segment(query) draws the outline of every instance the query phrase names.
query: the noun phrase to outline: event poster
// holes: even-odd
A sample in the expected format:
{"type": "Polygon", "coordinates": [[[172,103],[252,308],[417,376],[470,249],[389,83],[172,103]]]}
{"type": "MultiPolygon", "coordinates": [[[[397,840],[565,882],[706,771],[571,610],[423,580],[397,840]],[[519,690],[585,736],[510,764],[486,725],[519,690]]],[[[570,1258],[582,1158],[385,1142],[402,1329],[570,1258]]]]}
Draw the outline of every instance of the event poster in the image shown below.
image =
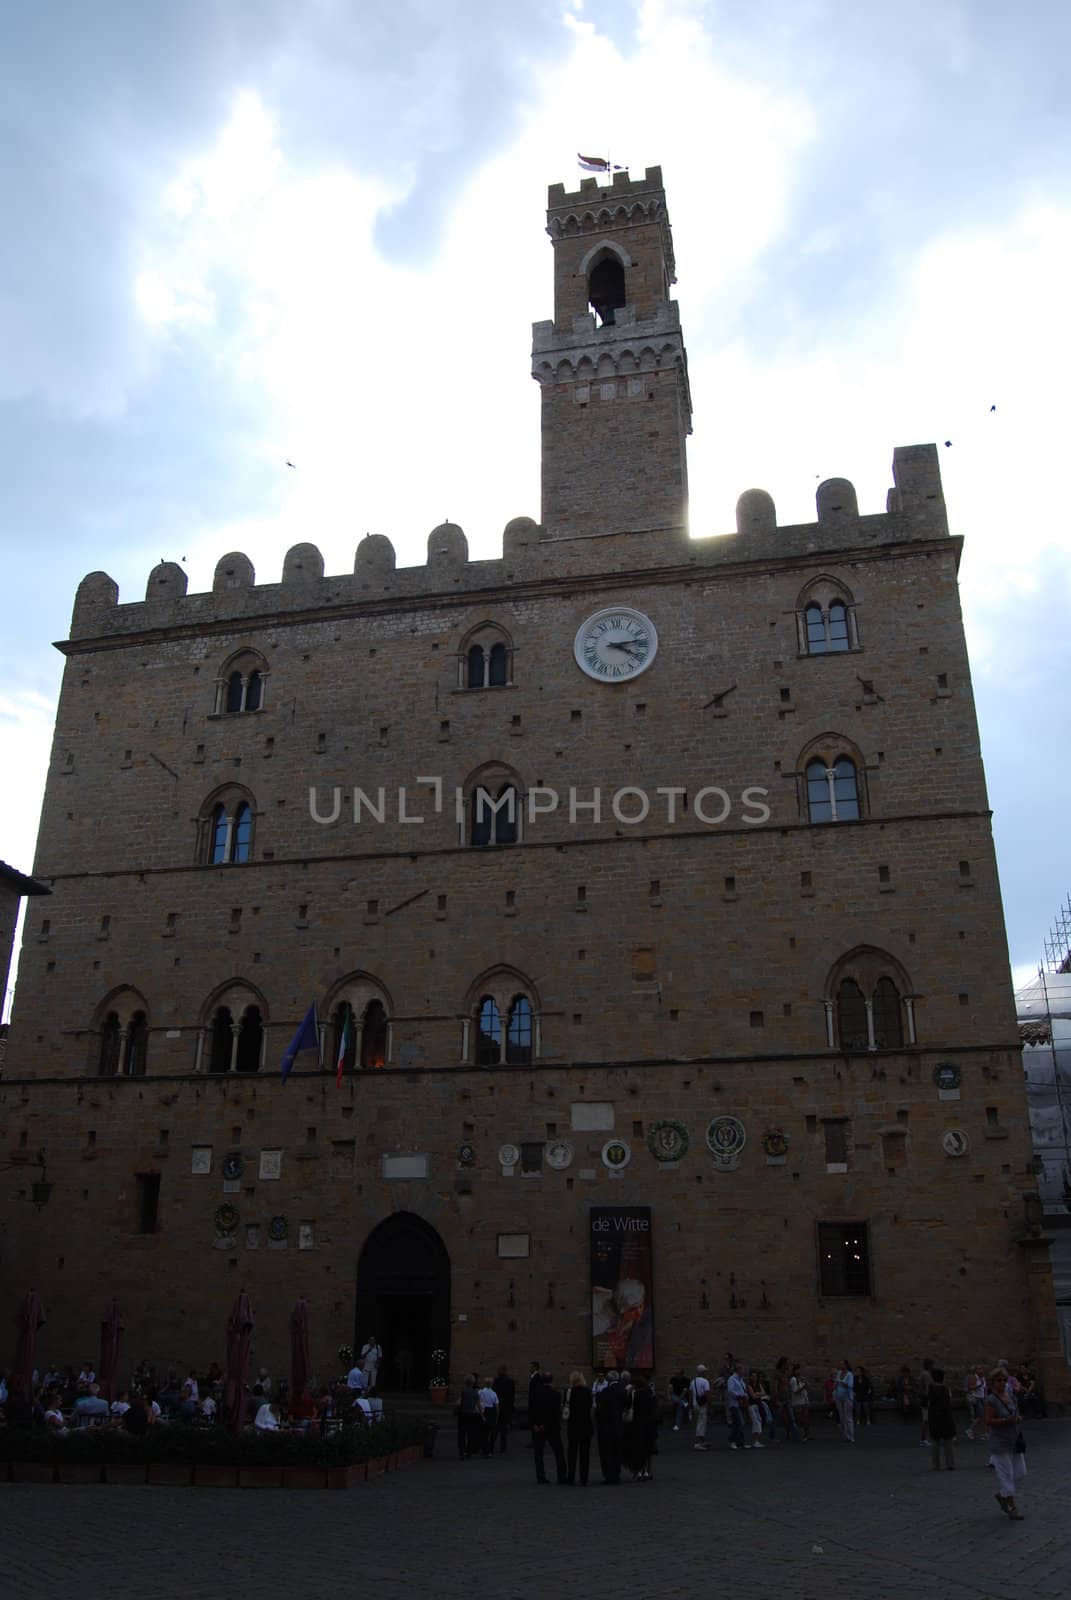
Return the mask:
{"type": "Polygon", "coordinates": [[[592,1316],[592,1364],[595,1369],[624,1369],[647,1372],[654,1368],[651,1207],[594,1207],[590,1212],[592,1316]]]}

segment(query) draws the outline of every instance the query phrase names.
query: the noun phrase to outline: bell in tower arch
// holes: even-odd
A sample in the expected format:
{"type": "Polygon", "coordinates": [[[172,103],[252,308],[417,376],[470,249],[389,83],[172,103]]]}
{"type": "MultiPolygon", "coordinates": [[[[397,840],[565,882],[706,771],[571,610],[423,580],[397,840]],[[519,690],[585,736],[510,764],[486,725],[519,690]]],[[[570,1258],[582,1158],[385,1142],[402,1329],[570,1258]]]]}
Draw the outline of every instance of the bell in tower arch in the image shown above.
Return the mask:
{"type": "Polygon", "coordinates": [[[596,314],[600,325],[606,326],[614,324],[616,311],[626,305],[625,278],[624,269],[620,260],[613,253],[608,252],[593,265],[588,278],[588,300],[596,314]]]}

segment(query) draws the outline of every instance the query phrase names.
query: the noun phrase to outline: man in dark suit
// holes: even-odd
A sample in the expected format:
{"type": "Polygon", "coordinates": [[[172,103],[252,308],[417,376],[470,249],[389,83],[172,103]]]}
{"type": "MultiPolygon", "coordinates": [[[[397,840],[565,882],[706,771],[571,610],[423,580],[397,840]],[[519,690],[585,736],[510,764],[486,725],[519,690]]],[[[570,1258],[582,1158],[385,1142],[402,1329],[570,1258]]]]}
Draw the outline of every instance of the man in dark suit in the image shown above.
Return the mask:
{"type": "Polygon", "coordinates": [[[545,1469],[544,1450],[549,1445],[555,1460],[558,1484],[567,1482],[566,1466],[561,1437],[561,1397],[553,1385],[551,1373],[539,1373],[539,1382],[530,1384],[530,1415],[537,1483],[545,1484],[549,1482],[545,1469]]]}
{"type": "Polygon", "coordinates": [[[596,1428],[598,1448],[603,1479],[606,1484],[620,1484],[624,1427],[624,1413],[627,1395],[616,1371],[612,1370],[606,1373],[607,1384],[599,1392],[596,1399],[596,1428]]]}
{"type": "Polygon", "coordinates": [[[499,1367],[493,1386],[499,1400],[497,1426],[500,1451],[505,1454],[509,1434],[513,1421],[516,1393],[516,1385],[504,1364],[499,1367]]]}

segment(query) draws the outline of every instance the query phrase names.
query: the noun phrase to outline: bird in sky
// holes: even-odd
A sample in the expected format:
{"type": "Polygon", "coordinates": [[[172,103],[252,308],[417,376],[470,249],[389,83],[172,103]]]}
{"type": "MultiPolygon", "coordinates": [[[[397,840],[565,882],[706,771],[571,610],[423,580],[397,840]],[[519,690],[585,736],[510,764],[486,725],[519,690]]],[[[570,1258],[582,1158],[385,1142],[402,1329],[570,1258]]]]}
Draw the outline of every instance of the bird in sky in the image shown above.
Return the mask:
{"type": "Polygon", "coordinates": [[[296,469],[295,465],[291,460],[286,460],[286,464],[288,468],[296,469]]]}

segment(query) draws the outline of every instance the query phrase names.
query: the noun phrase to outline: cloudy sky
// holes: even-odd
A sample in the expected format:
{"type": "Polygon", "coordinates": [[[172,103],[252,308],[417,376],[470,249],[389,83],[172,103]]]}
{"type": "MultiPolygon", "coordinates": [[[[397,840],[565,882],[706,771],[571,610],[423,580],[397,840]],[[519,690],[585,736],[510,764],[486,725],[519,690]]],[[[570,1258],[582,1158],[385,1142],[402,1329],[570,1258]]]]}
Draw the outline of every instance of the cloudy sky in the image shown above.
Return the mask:
{"type": "Polygon", "coordinates": [[[1060,0],[616,0],[120,0],[6,0],[0,74],[0,149],[6,217],[0,249],[0,377],[4,625],[0,641],[0,858],[29,869],[62,661],[49,642],[66,636],[74,588],[86,571],[104,567],[136,601],[156,560],[185,558],[192,589],[207,588],[219,555],[244,548],[263,582],[276,579],[289,544],[315,540],[332,572],[351,571],[355,544],[367,530],[389,534],[403,563],[423,560],[427,531],[446,516],[465,526],[473,555],[495,555],[507,519],[539,512],[538,391],[527,375],[531,321],[551,315],[550,248],[541,227],[548,181],[577,181],[576,150],[665,169],[696,412],[690,458],[693,533],[728,532],[741,489],[767,487],[783,521],[811,521],[817,477],[850,476],[864,511],[883,510],[893,446],[938,440],[953,530],[967,537],[961,580],[1016,977],[1035,969],[1047,927],[1071,885],[1067,832],[1071,563],[1065,439],[1071,348],[1071,169],[1066,85],[1071,10],[1060,0]]]}

